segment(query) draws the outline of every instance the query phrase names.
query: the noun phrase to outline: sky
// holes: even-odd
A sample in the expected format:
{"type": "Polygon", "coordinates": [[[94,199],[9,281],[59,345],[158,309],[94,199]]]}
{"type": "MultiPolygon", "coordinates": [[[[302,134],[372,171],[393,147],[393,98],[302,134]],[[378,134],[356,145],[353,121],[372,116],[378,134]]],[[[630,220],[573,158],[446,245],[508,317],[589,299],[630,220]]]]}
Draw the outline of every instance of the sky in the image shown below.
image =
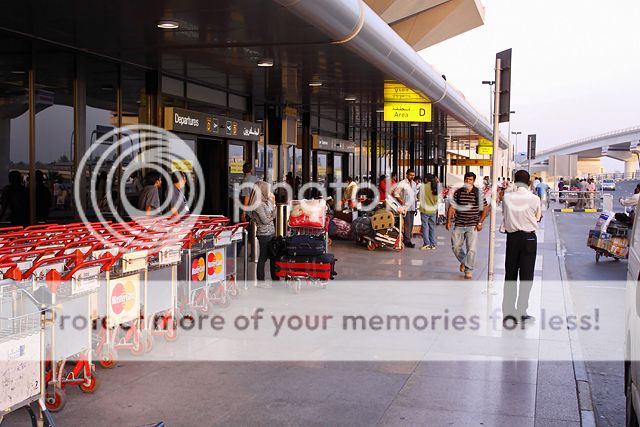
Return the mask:
{"type": "MultiPolygon", "coordinates": [[[[517,112],[512,116],[511,131],[521,131],[518,141],[518,151],[525,151],[526,134],[536,134],[538,151],[579,139],[640,124],[640,0],[480,0],[485,8],[485,24],[420,52],[424,59],[448,77],[447,81],[457,87],[474,106],[486,117],[489,113],[489,88],[481,80],[494,80],[495,53],[512,47],[511,109],[517,112]]],[[[607,160],[602,163],[607,171],[624,170],[621,162],[607,160]]],[[[509,126],[504,122],[500,131],[507,136],[509,126]]]]}

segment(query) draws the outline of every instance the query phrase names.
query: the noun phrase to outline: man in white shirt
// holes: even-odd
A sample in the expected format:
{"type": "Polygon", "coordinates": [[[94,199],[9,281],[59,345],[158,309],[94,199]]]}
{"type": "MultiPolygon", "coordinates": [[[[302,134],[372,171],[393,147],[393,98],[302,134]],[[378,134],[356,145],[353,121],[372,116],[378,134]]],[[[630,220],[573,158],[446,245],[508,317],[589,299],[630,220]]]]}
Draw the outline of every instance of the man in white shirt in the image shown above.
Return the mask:
{"type": "Polygon", "coordinates": [[[402,205],[403,209],[406,214],[404,220],[404,245],[410,248],[414,248],[415,246],[411,241],[413,227],[416,208],[417,185],[414,179],[415,177],[415,171],[412,169],[408,169],[405,176],[405,179],[399,183],[393,193],[393,195],[402,205]]]}
{"type": "Polygon", "coordinates": [[[527,311],[529,297],[534,277],[535,263],[537,252],[537,240],[535,232],[541,217],[540,199],[529,190],[530,174],[524,170],[518,170],[515,175],[515,191],[505,194],[503,205],[503,223],[500,230],[507,233],[505,268],[505,278],[502,307],[503,315],[503,321],[506,325],[515,324],[520,321],[535,320],[527,311]],[[518,277],[520,282],[518,287],[518,277]]]}

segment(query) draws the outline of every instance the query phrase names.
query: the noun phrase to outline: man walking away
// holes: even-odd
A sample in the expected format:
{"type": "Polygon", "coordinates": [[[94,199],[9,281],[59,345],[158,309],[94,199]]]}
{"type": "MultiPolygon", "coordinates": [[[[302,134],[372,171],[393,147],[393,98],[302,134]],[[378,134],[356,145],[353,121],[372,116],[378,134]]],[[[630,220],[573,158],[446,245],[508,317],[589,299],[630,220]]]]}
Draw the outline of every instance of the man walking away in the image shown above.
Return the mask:
{"type": "Polygon", "coordinates": [[[452,250],[460,263],[460,272],[464,272],[464,279],[472,279],[472,272],[474,268],[476,251],[477,232],[482,230],[483,223],[488,213],[489,207],[486,202],[485,198],[481,196],[481,192],[474,184],[477,176],[472,172],[467,172],[464,176],[464,186],[455,191],[447,215],[447,230],[451,230],[452,227],[451,222],[454,218],[455,226],[451,233],[452,250]]]}
{"type": "Polygon", "coordinates": [[[501,230],[507,233],[505,268],[505,278],[502,307],[503,315],[503,322],[511,321],[515,324],[520,321],[535,320],[527,312],[529,296],[533,282],[537,249],[536,229],[541,217],[540,199],[529,191],[530,174],[524,170],[519,170],[515,175],[516,191],[506,194],[503,206],[503,223],[501,230]],[[520,281],[518,287],[518,277],[520,281]]]}
{"type": "Polygon", "coordinates": [[[416,212],[416,205],[417,185],[414,180],[415,176],[415,171],[408,168],[405,179],[398,184],[394,192],[394,196],[400,201],[405,212],[406,213],[404,221],[404,245],[410,248],[414,248],[415,246],[411,241],[414,219],[416,212]]]}

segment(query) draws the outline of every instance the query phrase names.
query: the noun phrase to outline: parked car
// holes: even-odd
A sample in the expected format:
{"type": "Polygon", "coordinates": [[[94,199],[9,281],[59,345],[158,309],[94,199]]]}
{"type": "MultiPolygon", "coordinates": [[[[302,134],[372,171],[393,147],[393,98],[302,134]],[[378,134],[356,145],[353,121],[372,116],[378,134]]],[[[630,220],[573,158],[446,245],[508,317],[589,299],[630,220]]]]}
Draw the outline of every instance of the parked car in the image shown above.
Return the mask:
{"type": "Polygon", "coordinates": [[[604,179],[602,182],[601,187],[603,191],[615,191],[616,189],[616,184],[615,180],[611,179],[604,179]]]}
{"type": "MultiPolygon", "coordinates": [[[[635,221],[630,240],[626,291],[625,298],[625,367],[626,426],[638,427],[638,415],[640,411],[640,230],[639,221],[635,221]]],[[[640,206],[637,206],[635,211],[640,213],[640,206]]]]}

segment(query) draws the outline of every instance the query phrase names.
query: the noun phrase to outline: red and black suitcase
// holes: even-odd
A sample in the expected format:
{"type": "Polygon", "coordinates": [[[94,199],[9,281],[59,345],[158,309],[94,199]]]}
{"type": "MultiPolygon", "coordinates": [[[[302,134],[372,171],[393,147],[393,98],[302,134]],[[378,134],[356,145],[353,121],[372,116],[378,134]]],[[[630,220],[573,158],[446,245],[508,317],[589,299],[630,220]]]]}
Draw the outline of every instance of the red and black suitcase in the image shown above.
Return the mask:
{"type": "Polygon", "coordinates": [[[300,256],[284,255],[275,261],[276,269],[276,274],[279,278],[296,277],[308,278],[320,280],[330,280],[334,278],[336,274],[335,269],[335,259],[333,254],[322,254],[324,255],[306,256],[300,256]]]}

